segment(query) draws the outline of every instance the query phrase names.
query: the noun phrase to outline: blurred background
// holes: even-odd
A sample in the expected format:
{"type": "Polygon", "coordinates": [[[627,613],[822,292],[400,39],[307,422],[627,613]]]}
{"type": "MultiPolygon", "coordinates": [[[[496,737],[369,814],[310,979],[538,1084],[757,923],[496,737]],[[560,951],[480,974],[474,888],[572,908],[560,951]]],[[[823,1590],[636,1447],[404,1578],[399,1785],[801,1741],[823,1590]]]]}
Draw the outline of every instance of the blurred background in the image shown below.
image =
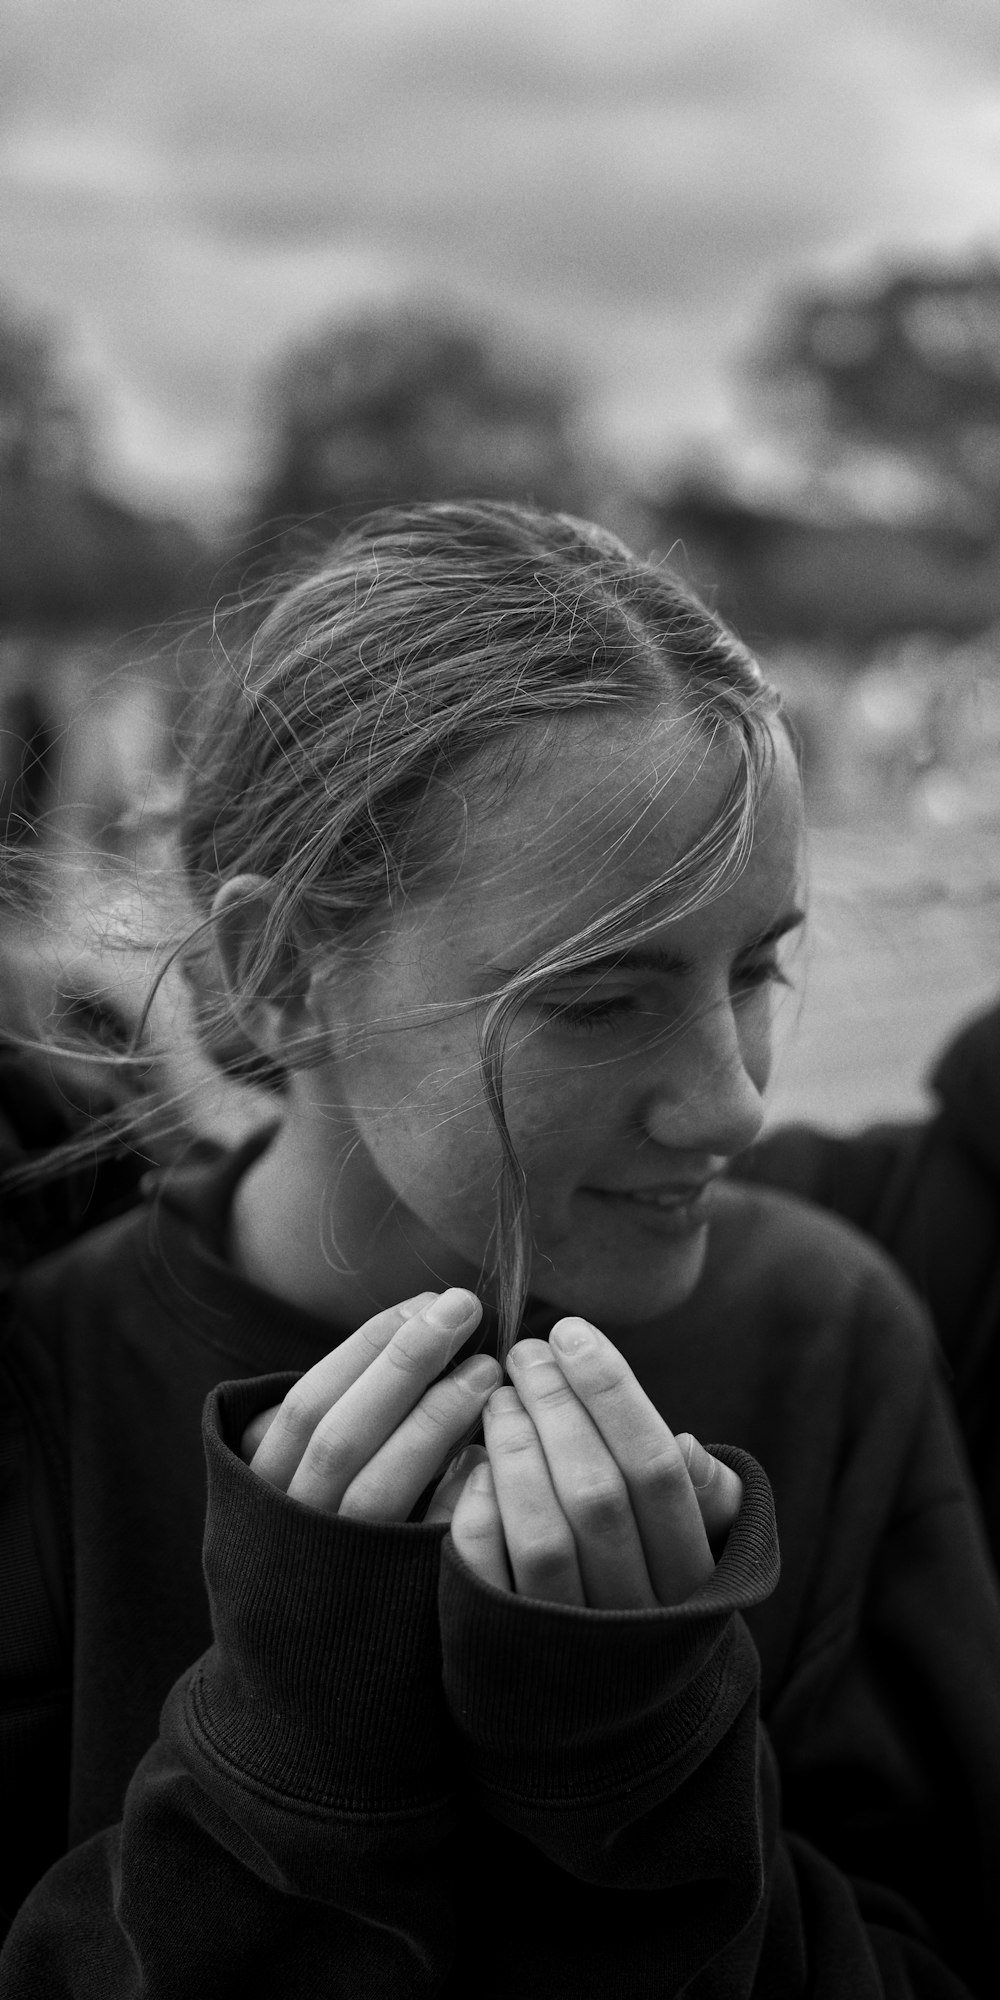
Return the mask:
{"type": "Polygon", "coordinates": [[[1000,25],[991,0],[623,0],[165,0],[4,0],[0,24],[0,819],[39,914],[1,918],[10,977],[39,937],[59,937],[61,978],[77,997],[102,980],[85,917],[130,853],[136,812],[174,766],[173,730],[216,604],[381,499],[476,492],[523,497],[590,515],[678,566],[750,642],[783,690],[804,746],[815,915],[776,1082],[773,1111],[843,1124],[920,1107],[926,1062],[961,1021],[1000,993],[1000,25]],[[55,891],[54,856],[73,860],[73,892],[55,891]]]}

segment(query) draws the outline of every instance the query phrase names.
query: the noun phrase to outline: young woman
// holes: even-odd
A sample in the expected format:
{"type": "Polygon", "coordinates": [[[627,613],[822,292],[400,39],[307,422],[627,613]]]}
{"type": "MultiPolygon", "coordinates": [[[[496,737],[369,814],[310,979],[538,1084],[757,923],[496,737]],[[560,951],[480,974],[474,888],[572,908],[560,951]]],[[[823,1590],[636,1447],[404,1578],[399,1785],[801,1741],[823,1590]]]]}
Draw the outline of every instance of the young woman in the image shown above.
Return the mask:
{"type": "Polygon", "coordinates": [[[1000,1803],[1000,1613],[918,1309],[880,1255],[832,1220],[721,1176],[760,1130],[782,953],[800,921],[801,804],[794,758],[773,697],[743,647],[673,577],[577,522],[472,503],[377,516],[276,602],[210,706],[189,769],[178,833],[191,892],[217,953],[215,1046],[252,1048],[274,1086],[275,1121],[222,1161],[163,1176],[142,1211],[95,1232],[24,1279],[4,1345],[6,1700],[11,1927],[0,1968],[3,1995],[531,1995],[938,1996],[988,1990],[1000,1803]]]}

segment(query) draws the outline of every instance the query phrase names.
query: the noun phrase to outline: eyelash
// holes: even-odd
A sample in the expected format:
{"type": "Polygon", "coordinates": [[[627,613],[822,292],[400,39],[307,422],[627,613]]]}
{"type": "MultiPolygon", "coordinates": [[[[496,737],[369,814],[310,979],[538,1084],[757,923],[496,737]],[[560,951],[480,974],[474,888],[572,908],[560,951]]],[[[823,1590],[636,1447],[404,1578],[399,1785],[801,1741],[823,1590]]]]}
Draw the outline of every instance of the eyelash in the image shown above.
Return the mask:
{"type": "MultiPolygon", "coordinates": [[[[590,1032],[603,1028],[615,1030],[622,1024],[623,1018],[636,1010],[636,1000],[634,995],[620,995],[601,1001],[552,1003],[543,1009],[552,1023],[580,1032],[590,1032]]],[[[747,967],[733,990],[737,1000],[766,986],[789,986],[791,982],[774,959],[747,967]]]]}

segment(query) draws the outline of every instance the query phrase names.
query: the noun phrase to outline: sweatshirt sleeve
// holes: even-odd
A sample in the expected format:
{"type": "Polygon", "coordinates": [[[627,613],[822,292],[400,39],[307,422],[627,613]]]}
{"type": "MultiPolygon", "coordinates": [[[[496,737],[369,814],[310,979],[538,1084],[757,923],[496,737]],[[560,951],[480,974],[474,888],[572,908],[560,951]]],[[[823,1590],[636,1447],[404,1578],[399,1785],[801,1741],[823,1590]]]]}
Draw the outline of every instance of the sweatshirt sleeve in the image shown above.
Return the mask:
{"type": "Polygon", "coordinates": [[[3,1953],[0,1989],[6,2000],[99,1994],[103,2000],[281,1992],[283,2000],[330,1991],[424,1995],[437,1990],[452,1953],[452,1906],[440,1853],[454,1826],[448,1720],[441,1691],[437,1596],[441,1529],[360,1523],[315,1514],[256,1478],[230,1447],[261,1400],[261,1382],[224,1385],[209,1401],[203,1425],[210,1483],[204,1559],[215,1642],[166,1699],[158,1739],[141,1762],[126,1794],[122,1823],[72,1851],[43,1877],[20,1910],[3,1953]]]}
{"type": "MultiPolygon", "coordinates": [[[[998,1811],[998,1681],[986,1686],[996,1609],[975,1552],[958,1475],[947,1496],[912,1493],[899,1509],[906,1548],[888,1549],[874,1584],[868,1630],[825,1629],[786,1692],[777,1742],[759,1720],[759,1659],[744,1615],[775,1587],[778,1559],[770,1491],[764,1473],[746,1454],[715,1444],[710,1449],[741,1473],[746,1496],[714,1576],[682,1606],[658,1612],[606,1613],[528,1602],[484,1585],[465,1568],[449,1539],[442,1562],[441,1591],[445,1686],[483,1813],[517,1839],[504,1899],[510,1909],[541,1878],[548,1921],[527,1946],[514,1925],[501,1933],[496,1993],[697,1995],[702,2000],[789,2000],[807,1993],[828,2000],[938,2000],[978,1990],[990,1833],[998,1811]],[[957,1842],[966,1876],[959,1922],[945,1943],[933,1931],[941,1897],[920,1900],[947,1848],[957,1842]],[[935,1603],[958,1616],[946,1648],[926,1642],[935,1603]],[[976,1588],[986,1592],[985,1619],[977,1616],[976,1588]],[[921,1744],[920,1731],[932,1713],[934,1734],[921,1744]],[[940,1769],[950,1729],[951,1769],[940,1769]],[[792,1798],[782,1801],[786,1766],[792,1798]]],[[[928,1452],[941,1473],[942,1436],[933,1419],[913,1448],[926,1480],[928,1452]]]]}

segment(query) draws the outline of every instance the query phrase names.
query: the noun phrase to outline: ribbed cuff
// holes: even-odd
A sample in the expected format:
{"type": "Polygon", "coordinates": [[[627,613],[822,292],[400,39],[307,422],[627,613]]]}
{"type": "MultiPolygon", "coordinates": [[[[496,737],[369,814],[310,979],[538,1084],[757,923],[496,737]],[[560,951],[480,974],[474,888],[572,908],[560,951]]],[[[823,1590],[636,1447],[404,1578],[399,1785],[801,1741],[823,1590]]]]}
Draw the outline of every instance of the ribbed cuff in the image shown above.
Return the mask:
{"type": "Polygon", "coordinates": [[[283,1396],[293,1378],[284,1375],[221,1385],[206,1401],[203,1429],[208,1467],[208,1508],[204,1557],[215,1641],[189,1691],[190,1719],[208,1749],[248,1781],[304,1803],[369,1813],[410,1810],[440,1796],[447,1779],[452,1732],[442,1695],[437,1595],[443,1528],[419,1525],[370,1523],[320,1514],[289,1498],[251,1472],[225,1440],[237,1440],[252,1415],[283,1396]]]}
{"type": "Polygon", "coordinates": [[[551,1605],[507,1593],[478,1580],[461,1560],[449,1535],[442,1555],[440,1597],[444,1688],[477,1780],[491,1789],[526,1799],[578,1800],[646,1780],[652,1772],[688,1755],[693,1743],[720,1727],[734,1656],[740,1659],[733,1699],[745,1702],[748,1643],[737,1648],[734,1614],[767,1597],[777,1583],[779,1564],[773,1501],[765,1474],[747,1453],[713,1443],[708,1449],[736,1471],[744,1483],[743,1503],[714,1574],[680,1606],[644,1611],[604,1611],[551,1605]]]}

